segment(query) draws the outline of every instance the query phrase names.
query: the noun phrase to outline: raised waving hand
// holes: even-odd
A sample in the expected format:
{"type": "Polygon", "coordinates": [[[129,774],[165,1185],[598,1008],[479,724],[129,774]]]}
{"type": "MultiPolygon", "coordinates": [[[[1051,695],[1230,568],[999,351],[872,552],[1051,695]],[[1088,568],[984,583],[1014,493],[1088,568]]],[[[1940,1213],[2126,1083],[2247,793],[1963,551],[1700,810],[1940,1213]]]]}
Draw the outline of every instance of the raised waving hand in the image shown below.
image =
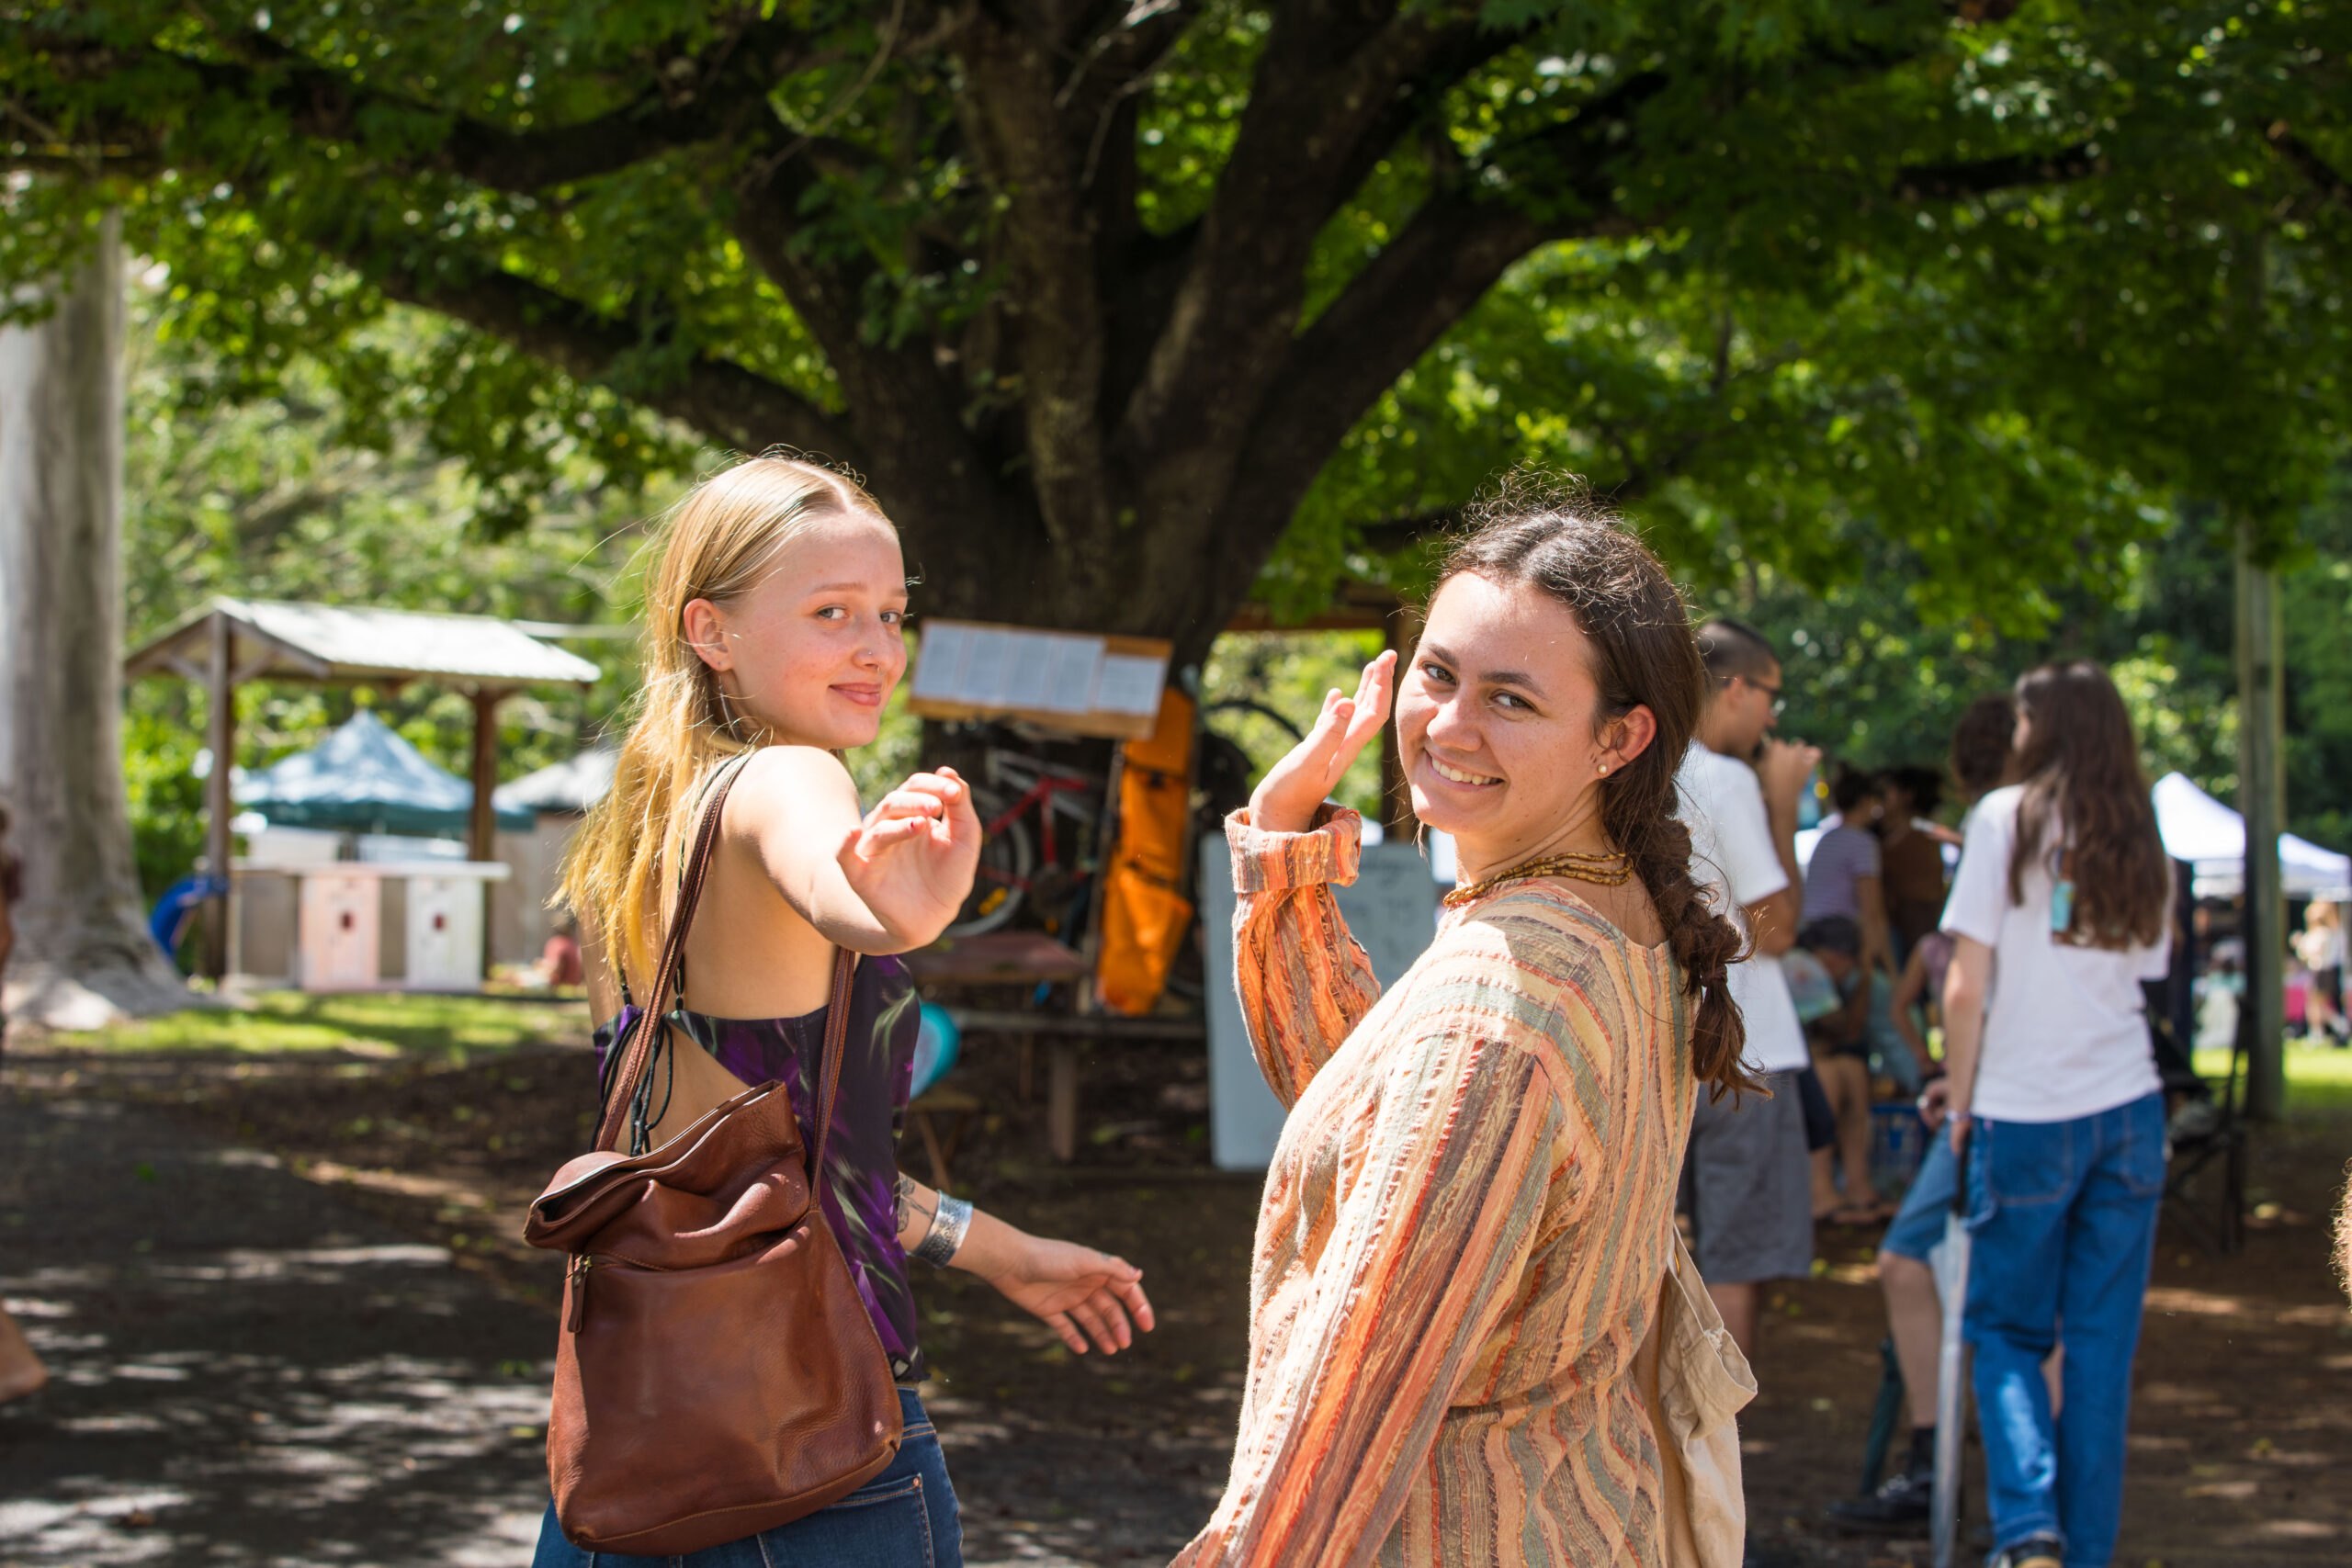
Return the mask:
{"type": "Polygon", "coordinates": [[[1335,687],[1326,694],[1317,721],[1306,738],[1269,771],[1251,795],[1250,822],[1262,830],[1301,832],[1310,826],[1316,812],[1367,744],[1375,739],[1386,722],[1393,701],[1396,654],[1385,650],[1364,667],[1355,694],[1347,696],[1335,687]]]}
{"type": "Polygon", "coordinates": [[[933,940],[952,920],[971,888],[983,836],[968,787],[953,768],[944,767],[933,773],[917,773],[894,789],[843,837],[836,859],[851,888],[882,926],[916,946],[933,940]]]}

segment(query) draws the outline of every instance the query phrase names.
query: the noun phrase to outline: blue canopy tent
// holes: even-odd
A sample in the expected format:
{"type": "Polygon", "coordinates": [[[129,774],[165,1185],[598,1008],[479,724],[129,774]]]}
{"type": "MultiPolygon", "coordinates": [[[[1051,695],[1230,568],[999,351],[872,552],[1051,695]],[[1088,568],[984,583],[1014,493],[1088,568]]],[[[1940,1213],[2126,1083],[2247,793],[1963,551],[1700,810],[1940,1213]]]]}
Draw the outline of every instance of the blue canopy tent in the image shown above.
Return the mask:
{"type": "MultiPolygon", "coordinates": [[[[369,711],[362,709],[316,749],[287,757],[269,767],[245,774],[232,788],[237,806],[257,811],[274,825],[364,832],[458,837],[466,835],[472,818],[474,785],[439,768],[369,711]]],[[[496,807],[498,827],[526,832],[534,825],[532,812],[520,807],[496,807]]]]}

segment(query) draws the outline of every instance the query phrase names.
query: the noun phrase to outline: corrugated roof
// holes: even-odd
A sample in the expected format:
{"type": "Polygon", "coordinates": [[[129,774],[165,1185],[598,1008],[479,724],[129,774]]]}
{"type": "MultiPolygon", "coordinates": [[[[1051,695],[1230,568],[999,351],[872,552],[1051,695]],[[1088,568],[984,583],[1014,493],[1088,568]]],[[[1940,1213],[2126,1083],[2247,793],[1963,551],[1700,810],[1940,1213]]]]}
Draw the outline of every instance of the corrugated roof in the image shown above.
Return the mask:
{"type": "Polygon", "coordinates": [[[124,663],[127,677],[171,671],[203,680],[209,656],[207,624],[216,611],[228,616],[232,628],[231,667],[234,680],[274,679],[338,682],[431,678],[493,685],[594,682],[601,672],[596,665],[529,636],[509,622],[484,616],[223,598],[211,601],[130,655],[124,663]]]}

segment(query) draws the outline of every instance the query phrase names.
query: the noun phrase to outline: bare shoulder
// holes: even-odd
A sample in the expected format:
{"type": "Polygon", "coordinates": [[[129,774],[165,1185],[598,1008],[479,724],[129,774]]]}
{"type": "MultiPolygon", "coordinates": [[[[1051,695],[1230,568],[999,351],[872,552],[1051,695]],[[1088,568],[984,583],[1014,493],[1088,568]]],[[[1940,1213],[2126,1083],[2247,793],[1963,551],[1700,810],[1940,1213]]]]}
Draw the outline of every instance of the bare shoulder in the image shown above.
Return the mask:
{"type": "Polygon", "coordinates": [[[831,824],[842,831],[860,816],[856,786],[843,762],[832,753],[811,746],[766,746],[752,754],[730,792],[726,806],[726,828],[730,834],[758,836],[771,826],[790,823],[811,829],[831,824]]]}

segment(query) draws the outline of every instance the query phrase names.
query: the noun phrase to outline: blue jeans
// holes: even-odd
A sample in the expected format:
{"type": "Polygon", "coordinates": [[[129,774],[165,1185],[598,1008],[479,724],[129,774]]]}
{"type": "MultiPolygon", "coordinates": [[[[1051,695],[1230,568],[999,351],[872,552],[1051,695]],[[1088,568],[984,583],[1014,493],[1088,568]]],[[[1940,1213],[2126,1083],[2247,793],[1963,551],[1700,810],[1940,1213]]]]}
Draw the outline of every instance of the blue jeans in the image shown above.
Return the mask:
{"type": "Polygon", "coordinates": [[[550,1503],[532,1568],[962,1568],[959,1513],[934,1429],[913,1391],[899,1389],[904,1422],[902,1443],[893,1462],[870,1483],[828,1507],[777,1529],[682,1557],[649,1558],[583,1551],[562,1536],[550,1503]]]}
{"type": "Polygon", "coordinates": [[[2165,1120],[2161,1093],[2091,1116],[2050,1124],[1977,1121],[1971,1134],[1968,1176],[1973,1247],[1965,1312],[1965,1336],[1974,1350],[1973,1382],[1982,1427],[1996,1545],[2004,1550],[2038,1534],[2061,1538],[2066,1568],[2107,1568],[2119,1533],[2131,1379],[2165,1172],[2165,1120]],[[2041,1369],[2064,1323],[2063,1416],[2053,1420],[2041,1369]]]}
{"type": "Polygon", "coordinates": [[[1957,1179],[1957,1163],[1946,1127],[1939,1126],[1930,1136],[1920,1166],[1897,1213],[1882,1240],[1882,1251],[1927,1263],[1933,1250],[1945,1241],[1957,1179]]]}

